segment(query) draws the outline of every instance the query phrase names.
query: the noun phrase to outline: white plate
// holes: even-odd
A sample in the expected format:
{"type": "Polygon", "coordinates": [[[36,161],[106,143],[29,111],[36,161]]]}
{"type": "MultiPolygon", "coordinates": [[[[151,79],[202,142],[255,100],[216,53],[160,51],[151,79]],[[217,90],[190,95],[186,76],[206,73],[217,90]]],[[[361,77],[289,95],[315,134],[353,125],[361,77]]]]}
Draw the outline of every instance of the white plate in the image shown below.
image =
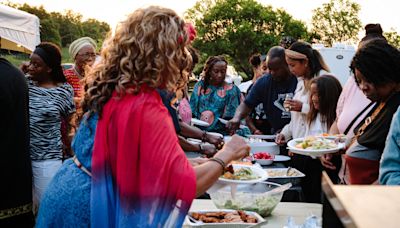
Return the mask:
{"type": "Polygon", "coordinates": [[[292,172],[293,172],[297,175],[291,176],[287,176],[286,173],[288,168],[272,168],[268,169],[263,169],[269,174],[269,178],[271,182],[272,180],[270,179],[281,178],[296,178],[305,177],[305,174],[294,168],[291,168],[292,172]]]}
{"type": "MultiPolygon", "coordinates": [[[[223,118],[218,118],[218,119],[221,123],[226,125],[228,121],[229,120],[221,119],[223,118]]],[[[242,129],[245,128],[247,127],[244,125],[241,125],[238,127],[242,129]]]]}
{"type": "Polygon", "coordinates": [[[221,177],[218,180],[219,183],[226,184],[232,183],[239,184],[249,184],[256,183],[264,181],[268,179],[268,175],[261,167],[257,165],[251,165],[253,166],[248,165],[234,164],[232,165],[235,171],[241,168],[242,168],[246,167],[251,169],[253,173],[259,176],[259,178],[250,180],[234,180],[228,179],[221,177]]]}
{"type": "Polygon", "coordinates": [[[210,124],[204,121],[194,118],[192,118],[191,121],[192,124],[195,125],[199,126],[206,127],[210,126],[210,124]]]}
{"type": "MultiPolygon", "coordinates": [[[[344,143],[339,143],[338,142],[337,147],[330,149],[321,149],[317,150],[309,149],[302,149],[295,147],[298,143],[302,142],[304,138],[295,138],[297,139],[293,139],[287,143],[288,147],[288,148],[291,152],[303,155],[311,156],[312,157],[321,156],[325,154],[334,153],[339,151],[339,150],[344,148],[344,143]]],[[[332,141],[334,140],[329,140],[332,141]]]]}
{"type": "Polygon", "coordinates": [[[291,160],[292,159],[288,156],[282,155],[275,155],[274,162],[282,162],[291,160]]]}
{"type": "Polygon", "coordinates": [[[246,135],[246,137],[250,138],[263,139],[274,140],[276,137],[276,135],[246,135]]]}
{"type": "Polygon", "coordinates": [[[219,138],[223,138],[224,136],[222,134],[215,132],[207,132],[207,134],[219,137],[219,138]]]}
{"type": "Polygon", "coordinates": [[[202,143],[202,141],[198,139],[191,138],[187,138],[187,142],[188,141],[192,143],[197,145],[202,143]]]}
{"type": "MultiPolygon", "coordinates": [[[[214,227],[214,226],[219,228],[242,227],[247,227],[251,225],[255,225],[255,223],[228,223],[203,223],[202,221],[196,222],[198,223],[192,222],[186,215],[185,222],[186,223],[190,225],[188,226],[195,227],[214,227]]],[[[197,213],[217,212],[232,212],[237,210],[223,209],[211,209],[209,210],[203,210],[189,211],[188,213],[196,212],[197,213]]],[[[257,218],[257,223],[260,223],[265,221],[265,219],[261,217],[258,213],[249,211],[243,211],[248,215],[249,215],[253,216],[257,218]]]]}

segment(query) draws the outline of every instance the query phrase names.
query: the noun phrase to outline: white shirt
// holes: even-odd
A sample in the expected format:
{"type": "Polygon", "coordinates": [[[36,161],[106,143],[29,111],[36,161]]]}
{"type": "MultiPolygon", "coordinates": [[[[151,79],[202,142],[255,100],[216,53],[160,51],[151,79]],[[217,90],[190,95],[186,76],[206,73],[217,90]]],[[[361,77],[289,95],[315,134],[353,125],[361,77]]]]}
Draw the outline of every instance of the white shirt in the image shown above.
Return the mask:
{"type": "Polygon", "coordinates": [[[306,92],[303,78],[298,78],[298,81],[293,100],[297,100],[301,102],[302,102],[302,108],[301,112],[291,111],[291,120],[289,124],[288,124],[282,129],[281,133],[285,136],[285,140],[287,141],[293,138],[295,138],[304,137],[306,133],[307,121],[307,115],[310,109],[309,104],[309,99],[310,95],[309,91],[307,91],[306,92]]]}

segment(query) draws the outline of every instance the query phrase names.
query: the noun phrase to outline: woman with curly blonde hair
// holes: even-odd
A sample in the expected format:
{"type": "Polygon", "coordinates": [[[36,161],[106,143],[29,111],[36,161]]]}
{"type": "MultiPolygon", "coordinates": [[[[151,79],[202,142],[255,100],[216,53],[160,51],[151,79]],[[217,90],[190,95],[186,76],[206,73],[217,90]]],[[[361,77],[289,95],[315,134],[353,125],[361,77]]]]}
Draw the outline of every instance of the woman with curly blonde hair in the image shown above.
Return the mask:
{"type": "Polygon", "coordinates": [[[82,169],[86,164],[92,167],[86,170],[92,175],[91,198],[90,203],[91,227],[124,227],[128,226],[143,227],[175,226],[180,227],[194,197],[203,193],[217,180],[226,164],[233,160],[238,159],[248,154],[249,149],[241,138],[235,136],[231,142],[226,144],[214,157],[200,165],[192,167],[179,145],[172,121],[166,108],[163,104],[157,89],[165,89],[173,93],[187,82],[187,70],[191,63],[191,58],[186,48],[189,39],[184,22],[173,10],[152,6],[134,11],[118,28],[114,36],[106,41],[102,54],[102,60],[89,75],[82,107],[87,113],[75,139],[75,150],[81,147],[76,141],[80,140],[84,142],[80,134],[85,128],[85,123],[98,118],[96,129],[91,131],[93,136],[95,131],[92,163],[80,163],[78,153],[75,162],[82,169]]]}

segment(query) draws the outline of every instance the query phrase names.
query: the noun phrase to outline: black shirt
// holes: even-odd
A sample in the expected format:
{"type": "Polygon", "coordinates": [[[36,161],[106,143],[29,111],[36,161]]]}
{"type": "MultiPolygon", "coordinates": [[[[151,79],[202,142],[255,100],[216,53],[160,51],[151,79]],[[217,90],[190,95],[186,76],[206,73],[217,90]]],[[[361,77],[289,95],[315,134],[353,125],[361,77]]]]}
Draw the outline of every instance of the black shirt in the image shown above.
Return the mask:
{"type": "MultiPolygon", "coordinates": [[[[31,164],[29,154],[29,127],[28,104],[28,89],[24,74],[5,59],[0,58],[0,150],[1,155],[0,164],[0,178],[1,182],[0,193],[0,210],[18,207],[32,202],[32,175],[31,164]]],[[[10,219],[2,219],[0,224],[7,224],[5,220],[10,219]]],[[[14,220],[17,218],[9,218],[14,220]]],[[[23,222],[20,220],[20,224],[23,222]]]]}
{"type": "Polygon", "coordinates": [[[274,80],[270,74],[263,76],[257,80],[244,101],[246,105],[252,109],[256,107],[258,104],[262,103],[264,111],[271,126],[272,127],[271,134],[275,134],[277,131],[281,130],[284,126],[290,122],[290,112],[288,112],[284,109],[283,104],[285,97],[286,93],[294,93],[297,85],[297,80],[295,76],[291,75],[287,80],[279,82],[274,80]]]}

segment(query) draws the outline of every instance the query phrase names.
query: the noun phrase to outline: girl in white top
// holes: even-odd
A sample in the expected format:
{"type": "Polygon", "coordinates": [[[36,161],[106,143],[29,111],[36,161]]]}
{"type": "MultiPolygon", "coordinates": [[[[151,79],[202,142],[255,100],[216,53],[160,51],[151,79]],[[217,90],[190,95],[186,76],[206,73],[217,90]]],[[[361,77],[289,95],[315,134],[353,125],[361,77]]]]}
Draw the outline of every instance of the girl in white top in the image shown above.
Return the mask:
{"type": "Polygon", "coordinates": [[[287,99],[284,104],[286,108],[291,111],[291,122],[282,129],[281,134],[277,134],[276,142],[279,144],[283,144],[292,138],[297,138],[305,136],[307,123],[306,122],[306,116],[310,109],[309,103],[310,91],[310,83],[313,78],[319,75],[330,71],[319,52],[311,47],[311,45],[305,42],[295,42],[289,47],[291,48],[285,50],[286,59],[291,73],[297,76],[298,82],[293,99],[289,100],[287,99]]]}

